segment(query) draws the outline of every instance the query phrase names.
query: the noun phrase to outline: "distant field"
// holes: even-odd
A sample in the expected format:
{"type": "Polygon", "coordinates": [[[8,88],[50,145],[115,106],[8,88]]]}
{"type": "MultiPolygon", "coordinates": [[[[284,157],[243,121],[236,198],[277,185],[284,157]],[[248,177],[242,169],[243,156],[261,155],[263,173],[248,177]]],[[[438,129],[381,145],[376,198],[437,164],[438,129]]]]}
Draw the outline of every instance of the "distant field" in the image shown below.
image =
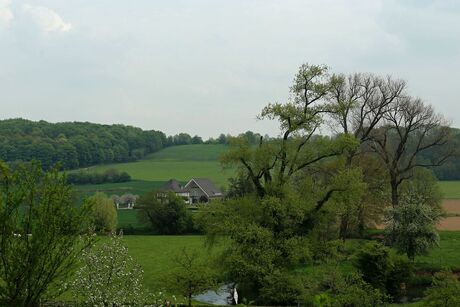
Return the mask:
{"type": "Polygon", "coordinates": [[[125,171],[130,174],[132,178],[139,181],[164,182],[172,178],[185,182],[194,177],[202,177],[211,179],[217,186],[226,186],[228,182],[228,178],[234,174],[231,170],[223,170],[219,162],[219,157],[226,149],[226,145],[184,145],[170,147],[150,155],[141,161],[127,163],[123,163],[95,166],[87,169],[92,171],[101,172],[110,168],[114,168],[120,171],[125,171]]]}
{"type": "Polygon", "coordinates": [[[133,181],[122,183],[95,184],[93,185],[79,185],[73,186],[81,198],[83,198],[92,195],[97,192],[103,192],[109,196],[114,194],[119,195],[131,193],[130,194],[140,195],[153,189],[161,186],[165,183],[161,181],[149,181],[133,180],[133,181]]]}
{"type": "Polygon", "coordinates": [[[460,199],[460,181],[439,181],[439,184],[444,195],[445,200],[446,199],[460,199]]]}

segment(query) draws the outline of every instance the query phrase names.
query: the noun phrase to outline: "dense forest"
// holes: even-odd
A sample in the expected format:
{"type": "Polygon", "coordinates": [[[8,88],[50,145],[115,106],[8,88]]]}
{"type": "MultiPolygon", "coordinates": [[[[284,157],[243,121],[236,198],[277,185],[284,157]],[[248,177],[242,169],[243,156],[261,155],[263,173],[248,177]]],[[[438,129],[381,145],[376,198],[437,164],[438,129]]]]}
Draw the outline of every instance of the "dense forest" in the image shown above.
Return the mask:
{"type": "Polygon", "coordinates": [[[167,138],[163,132],[153,130],[147,131],[135,127],[120,125],[105,125],[83,122],[49,123],[45,121],[36,122],[23,119],[10,119],[0,121],[0,160],[9,161],[29,161],[33,159],[39,160],[45,169],[60,161],[65,169],[69,169],[105,163],[122,162],[132,161],[143,158],[147,154],[157,151],[168,145],[167,138]]]}

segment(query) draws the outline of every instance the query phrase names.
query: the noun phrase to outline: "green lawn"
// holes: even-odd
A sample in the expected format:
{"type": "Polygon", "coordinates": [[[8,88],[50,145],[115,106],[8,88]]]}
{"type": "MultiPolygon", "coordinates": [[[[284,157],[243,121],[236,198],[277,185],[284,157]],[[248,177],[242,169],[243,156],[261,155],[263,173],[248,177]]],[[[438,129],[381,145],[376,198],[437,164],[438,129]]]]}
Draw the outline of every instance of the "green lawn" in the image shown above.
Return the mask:
{"type": "Polygon", "coordinates": [[[449,199],[460,199],[460,181],[440,181],[439,184],[444,195],[444,198],[449,199]]]}
{"type": "Polygon", "coordinates": [[[219,162],[219,157],[226,149],[226,145],[183,145],[170,147],[148,156],[144,159],[136,162],[123,163],[94,166],[87,169],[91,171],[100,172],[110,168],[114,168],[120,171],[126,171],[135,180],[155,182],[164,182],[172,178],[185,182],[194,177],[198,178],[202,177],[211,179],[217,186],[225,186],[228,182],[228,178],[234,174],[231,170],[223,170],[219,162]]]}

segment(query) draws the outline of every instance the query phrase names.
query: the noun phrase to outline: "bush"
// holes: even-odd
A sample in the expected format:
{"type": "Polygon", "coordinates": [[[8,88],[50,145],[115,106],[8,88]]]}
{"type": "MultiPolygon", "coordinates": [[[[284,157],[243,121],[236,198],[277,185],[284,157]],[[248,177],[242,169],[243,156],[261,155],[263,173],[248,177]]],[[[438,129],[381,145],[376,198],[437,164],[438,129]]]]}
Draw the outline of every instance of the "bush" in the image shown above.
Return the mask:
{"type": "Polygon", "coordinates": [[[454,306],[460,306],[460,283],[456,277],[452,273],[448,271],[444,271],[435,274],[432,281],[432,286],[425,292],[426,298],[424,302],[426,306],[443,306],[447,307],[454,306]]]}
{"type": "Polygon", "coordinates": [[[111,232],[115,230],[117,225],[117,211],[115,207],[112,199],[108,197],[103,193],[98,192],[92,196],[87,198],[85,202],[91,209],[93,223],[97,232],[111,232]]]}
{"type": "Polygon", "coordinates": [[[102,173],[96,173],[84,171],[69,173],[67,177],[67,182],[70,184],[92,184],[113,183],[128,182],[132,180],[129,174],[125,172],[120,172],[115,169],[109,169],[102,173]]]}
{"type": "Polygon", "coordinates": [[[275,271],[265,276],[263,286],[260,290],[260,294],[259,299],[262,303],[270,305],[297,305],[302,298],[305,290],[302,283],[298,277],[294,276],[288,272],[284,271],[275,270],[275,271]]]}
{"type": "Polygon", "coordinates": [[[128,253],[127,247],[123,245],[121,236],[111,235],[108,241],[97,247],[93,246],[84,251],[81,256],[81,266],[77,271],[74,279],[68,286],[76,299],[82,299],[87,305],[96,306],[120,306],[127,302],[137,305],[141,303],[145,294],[142,284],[143,274],[143,270],[128,253]]]}
{"type": "Polygon", "coordinates": [[[381,244],[376,242],[372,242],[365,245],[362,250],[358,253],[355,263],[355,267],[360,271],[363,276],[363,280],[378,289],[393,296],[394,298],[400,295],[403,288],[402,286],[408,282],[412,274],[412,265],[405,257],[390,255],[390,250],[381,244]]]}
{"type": "Polygon", "coordinates": [[[380,306],[385,304],[389,300],[388,296],[378,289],[376,289],[362,279],[361,275],[356,273],[348,274],[345,275],[334,270],[317,277],[310,281],[310,292],[306,297],[307,306],[308,304],[315,306],[330,307],[335,306],[380,306]]]}
{"type": "Polygon", "coordinates": [[[154,233],[167,235],[180,234],[187,232],[192,224],[190,216],[182,199],[171,192],[166,195],[155,190],[152,191],[141,196],[138,201],[139,213],[139,219],[143,222],[149,223],[154,233]]]}

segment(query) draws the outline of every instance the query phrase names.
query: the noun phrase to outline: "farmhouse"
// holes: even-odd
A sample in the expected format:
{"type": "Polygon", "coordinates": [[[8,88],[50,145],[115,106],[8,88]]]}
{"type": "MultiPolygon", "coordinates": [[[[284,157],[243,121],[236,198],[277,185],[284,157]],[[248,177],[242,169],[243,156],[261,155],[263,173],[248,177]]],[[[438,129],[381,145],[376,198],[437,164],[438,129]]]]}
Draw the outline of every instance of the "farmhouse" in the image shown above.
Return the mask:
{"type": "Polygon", "coordinates": [[[203,203],[207,203],[215,199],[219,199],[223,197],[222,192],[215,186],[213,182],[208,179],[204,178],[192,178],[185,186],[181,186],[179,182],[174,179],[170,179],[160,190],[166,192],[172,191],[178,196],[184,199],[185,203],[190,204],[203,203]]]}

